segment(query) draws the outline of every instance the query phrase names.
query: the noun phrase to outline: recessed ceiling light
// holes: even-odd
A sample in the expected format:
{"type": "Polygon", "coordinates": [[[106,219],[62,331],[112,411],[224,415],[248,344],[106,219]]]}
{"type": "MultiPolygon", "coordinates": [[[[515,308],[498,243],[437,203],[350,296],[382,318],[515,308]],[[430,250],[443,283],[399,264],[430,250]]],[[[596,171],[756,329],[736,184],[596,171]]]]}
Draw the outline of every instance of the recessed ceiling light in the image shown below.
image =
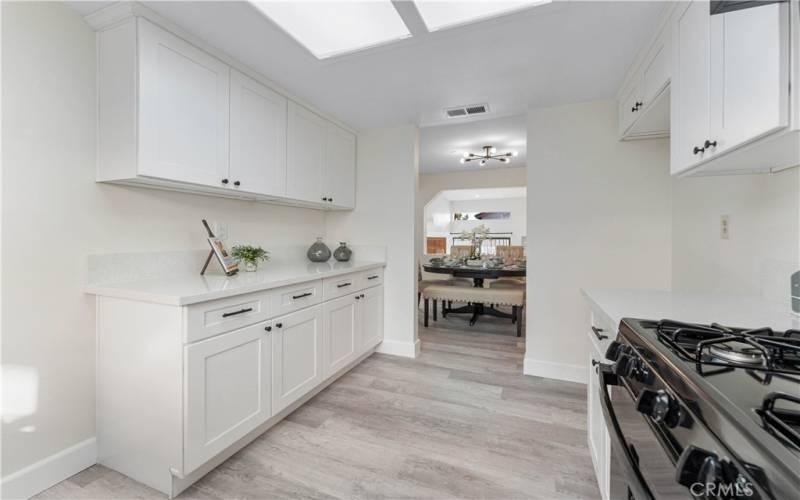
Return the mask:
{"type": "Polygon", "coordinates": [[[415,4],[429,31],[433,31],[497,16],[530,7],[550,3],[552,0],[480,1],[463,1],[457,2],[437,0],[415,0],[415,4]]]}
{"type": "Polygon", "coordinates": [[[389,0],[372,0],[368,2],[346,1],[329,2],[321,1],[304,2],[300,1],[255,1],[251,0],[251,4],[304,46],[315,56],[320,59],[375,46],[411,36],[410,32],[389,0]]]}

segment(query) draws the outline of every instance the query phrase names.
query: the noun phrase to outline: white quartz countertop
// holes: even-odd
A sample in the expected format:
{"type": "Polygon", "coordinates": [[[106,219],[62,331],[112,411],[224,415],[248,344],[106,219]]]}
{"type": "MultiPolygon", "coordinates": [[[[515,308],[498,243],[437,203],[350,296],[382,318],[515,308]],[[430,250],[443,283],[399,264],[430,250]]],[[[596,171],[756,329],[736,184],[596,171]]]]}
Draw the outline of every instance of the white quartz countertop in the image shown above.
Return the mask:
{"type": "Polygon", "coordinates": [[[713,294],[687,293],[663,291],[598,289],[583,290],[583,294],[596,311],[602,312],[610,323],[618,325],[621,319],[627,317],[657,320],[664,319],[707,324],[715,322],[726,326],[746,328],[770,327],[776,330],[800,329],[800,318],[792,313],[789,305],[765,301],[758,298],[713,294]]]}
{"type": "Polygon", "coordinates": [[[385,262],[373,261],[364,261],[315,263],[307,261],[285,262],[270,261],[261,265],[257,272],[246,272],[242,270],[236,275],[229,277],[222,274],[207,274],[202,276],[197,273],[160,278],[114,283],[88,284],[84,289],[89,294],[171,305],[181,306],[248,293],[306,282],[318,279],[367,270],[385,266],[385,262]]]}

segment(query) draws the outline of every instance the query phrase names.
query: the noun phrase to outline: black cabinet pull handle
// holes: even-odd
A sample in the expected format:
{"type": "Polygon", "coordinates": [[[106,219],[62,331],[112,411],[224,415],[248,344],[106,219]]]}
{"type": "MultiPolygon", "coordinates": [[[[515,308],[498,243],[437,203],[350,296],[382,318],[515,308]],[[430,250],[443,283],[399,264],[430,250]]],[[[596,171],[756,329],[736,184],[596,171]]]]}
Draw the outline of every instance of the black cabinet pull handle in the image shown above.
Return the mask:
{"type": "Polygon", "coordinates": [[[240,180],[239,182],[238,180],[234,182],[234,185],[238,187],[239,186],[241,185],[240,180]]]}
{"type": "Polygon", "coordinates": [[[227,184],[229,183],[229,180],[226,178],[221,180],[221,183],[226,185],[227,184]]]}
{"type": "Polygon", "coordinates": [[[716,147],[717,145],[717,141],[714,141],[706,140],[704,144],[704,149],[706,149],[712,147],[716,147]]]}
{"type": "Polygon", "coordinates": [[[333,197],[329,198],[329,200],[327,201],[332,202],[335,200],[332,198],[333,197]]]}
{"type": "Polygon", "coordinates": [[[374,276],[370,276],[366,279],[371,280],[379,278],[379,275],[372,275],[374,276]]]}
{"type": "Polygon", "coordinates": [[[295,300],[313,295],[312,294],[311,292],[307,292],[305,293],[291,297],[295,300]]]}
{"type": "Polygon", "coordinates": [[[705,148],[700,148],[702,147],[695,146],[693,150],[693,154],[697,154],[705,151],[705,148]]]}
{"type": "Polygon", "coordinates": [[[347,282],[349,283],[345,283],[337,285],[337,288],[341,288],[346,287],[351,285],[353,283],[347,282]]]}
{"type": "Polygon", "coordinates": [[[244,308],[235,312],[223,313],[222,316],[224,318],[241,314],[253,311],[253,308],[244,308]]]}
{"type": "Polygon", "coordinates": [[[328,201],[328,198],[327,197],[323,197],[322,200],[324,201],[328,201]]]}
{"type": "Polygon", "coordinates": [[[361,297],[362,296],[358,295],[354,297],[356,299],[354,300],[359,300],[361,297]]]}
{"type": "Polygon", "coordinates": [[[272,331],[272,326],[266,326],[265,329],[265,331],[270,332],[272,331]]]}
{"type": "Polygon", "coordinates": [[[599,340],[603,340],[608,338],[608,336],[600,334],[605,330],[596,327],[591,325],[591,329],[597,338],[599,340]]]}
{"type": "Polygon", "coordinates": [[[276,323],[275,327],[276,326],[278,328],[282,328],[283,326],[283,324],[281,323],[276,323]]]}
{"type": "Polygon", "coordinates": [[[366,296],[363,294],[361,294],[360,297],[363,298],[366,296]]]}

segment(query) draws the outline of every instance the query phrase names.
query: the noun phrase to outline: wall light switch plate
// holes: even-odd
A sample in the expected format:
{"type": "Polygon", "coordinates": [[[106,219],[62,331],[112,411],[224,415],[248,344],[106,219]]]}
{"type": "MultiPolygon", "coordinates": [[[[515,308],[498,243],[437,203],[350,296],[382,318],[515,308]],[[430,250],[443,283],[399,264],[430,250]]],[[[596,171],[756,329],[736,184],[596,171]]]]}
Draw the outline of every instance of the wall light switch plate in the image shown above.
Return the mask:
{"type": "Polygon", "coordinates": [[[730,236],[730,215],[722,215],[720,221],[720,239],[728,240],[730,236]]]}

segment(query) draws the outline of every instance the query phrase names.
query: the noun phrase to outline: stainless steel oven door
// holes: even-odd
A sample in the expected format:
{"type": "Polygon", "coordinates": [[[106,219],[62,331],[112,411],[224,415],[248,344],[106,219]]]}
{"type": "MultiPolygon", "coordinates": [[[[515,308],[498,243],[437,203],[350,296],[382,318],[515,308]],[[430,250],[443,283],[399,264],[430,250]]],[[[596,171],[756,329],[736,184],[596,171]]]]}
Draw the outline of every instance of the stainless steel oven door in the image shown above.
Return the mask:
{"type": "Polygon", "coordinates": [[[600,365],[598,372],[600,379],[601,403],[611,442],[611,481],[610,494],[612,499],[659,500],[686,499],[692,497],[687,489],[676,482],[676,467],[664,449],[655,431],[642,414],[637,411],[634,397],[625,383],[612,372],[610,365],[600,365]]]}

